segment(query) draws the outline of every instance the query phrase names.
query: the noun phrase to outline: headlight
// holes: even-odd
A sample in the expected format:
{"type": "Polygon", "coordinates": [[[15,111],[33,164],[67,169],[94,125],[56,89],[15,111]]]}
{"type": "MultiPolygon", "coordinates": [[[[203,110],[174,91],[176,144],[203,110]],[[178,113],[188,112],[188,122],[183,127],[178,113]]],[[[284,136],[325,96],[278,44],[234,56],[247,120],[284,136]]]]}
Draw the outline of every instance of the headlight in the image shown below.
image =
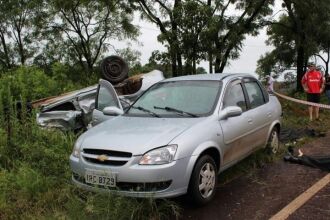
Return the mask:
{"type": "Polygon", "coordinates": [[[175,154],[177,150],[177,145],[169,145],[164,147],[163,147],[152,150],[144,154],[139,163],[141,165],[153,165],[166,164],[172,162],[174,158],[175,154]]]}
{"type": "Polygon", "coordinates": [[[79,158],[80,156],[80,150],[81,142],[79,137],[78,140],[75,142],[74,147],[72,153],[72,154],[74,157],[79,158]]]}
{"type": "Polygon", "coordinates": [[[80,149],[75,143],[73,150],[72,155],[77,158],[79,158],[80,154],[80,149]]]}

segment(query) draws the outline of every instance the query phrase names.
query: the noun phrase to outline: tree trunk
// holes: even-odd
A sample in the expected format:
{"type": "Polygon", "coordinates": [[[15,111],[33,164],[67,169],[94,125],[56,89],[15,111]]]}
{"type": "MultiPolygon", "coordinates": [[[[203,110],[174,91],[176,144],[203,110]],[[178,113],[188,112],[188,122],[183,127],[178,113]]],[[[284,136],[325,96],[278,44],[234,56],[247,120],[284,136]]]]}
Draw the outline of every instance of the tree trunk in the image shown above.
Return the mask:
{"type": "Polygon", "coordinates": [[[21,36],[21,32],[19,31],[17,32],[18,38],[18,42],[16,43],[18,43],[20,58],[22,66],[23,65],[25,65],[26,58],[25,55],[24,51],[23,44],[21,36]]]}
{"type": "Polygon", "coordinates": [[[177,57],[177,69],[178,73],[177,75],[179,76],[183,75],[183,71],[182,60],[182,55],[179,51],[176,55],[177,57]]]}
{"type": "Polygon", "coordinates": [[[93,64],[89,63],[88,64],[87,69],[88,67],[87,71],[90,76],[93,72],[93,64]]]}
{"type": "MultiPolygon", "coordinates": [[[[211,48],[208,52],[209,69],[209,73],[212,74],[213,72],[213,56],[211,48]]],[[[211,8],[212,0],[207,0],[207,6],[211,8]]],[[[210,17],[212,17],[212,15],[210,12],[210,17]]],[[[212,45],[211,47],[212,49],[213,44],[210,45],[212,45]]]]}
{"type": "Polygon", "coordinates": [[[193,70],[193,74],[196,74],[196,58],[194,55],[193,60],[193,66],[192,64],[193,68],[192,66],[193,70]]]}
{"type": "Polygon", "coordinates": [[[330,46],[327,51],[327,59],[325,63],[326,64],[325,67],[325,75],[328,76],[329,74],[329,68],[330,54],[330,46]]]}
{"type": "Polygon", "coordinates": [[[304,69],[304,64],[305,52],[304,47],[303,45],[299,45],[297,49],[297,75],[296,90],[299,91],[303,91],[303,88],[301,84],[301,80],[305,72],[304,69]]]}
{"type": "Polygon", "coordinates": [[[216,56],[215,65],[214,64],[215,68],[215,73],[221,73],[220,70],[221,61],[219,57],[220,56],[216,56]]]}
{"type": "Polygon", "coordinates": [[[1,45],[2,43],[5,58],[4,62],[6,66],[6,68],[10,69],[11,68],[11,64],[9,56],[8,48],[7,47],[5,38],[3,34],[1,34],[1,45]]]}
{"type": "Polygon", "coordinates": [[[176,59],[176,54],[171,48],[170,51],[171,49],[170,56],[171,54],[172,69],[172,76],[174,77],[178,76],[177,70],[176,59]]]}
{"type": "Polygon", "coordinates": [[[93,64],[91,56],[87,55],[85,55],[85,57],[87,64],[87,74],[91,75],[93,71],[93,64]]]}
{"type": "Polygon", "coordinates": [[[213,62],[213,56],[211,50],[209,53],[208,51],[209,65],[209,73],[212,74],[213,72],[213,64],[212,66],[213,62]]]}
{"type": "Polygon", "coordinates": [[[232,44],[228,45],[224,55],[222,59],[221,65],[219,69],[220,73],[222,73],[227,63],[229,55],[234,46],[234,44],[230,43],[232,44]]]}

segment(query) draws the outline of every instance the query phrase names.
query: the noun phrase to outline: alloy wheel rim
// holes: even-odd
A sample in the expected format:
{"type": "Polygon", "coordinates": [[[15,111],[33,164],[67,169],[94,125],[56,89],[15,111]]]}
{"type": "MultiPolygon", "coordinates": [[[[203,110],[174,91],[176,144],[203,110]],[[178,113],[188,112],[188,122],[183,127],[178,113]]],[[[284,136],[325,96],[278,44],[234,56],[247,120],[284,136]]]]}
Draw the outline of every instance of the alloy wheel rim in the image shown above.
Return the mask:
{"type": "Polygon", "coordinates": [[[210,163],[205,163],[201,169],[200,171],[199,180],[199,192],[200,192],[202,197],[205,198],[207,198],[211,196],[214,190],[215,186],[215,171],[214,166],[210,163]]]}
{"type": "Polygon", "coordinates": [[[279,148],[279,143],[278,136],[276,131],[275,130],[272,134],[271,145],[272,154],[273,153],[277,153],[279,148]]]}

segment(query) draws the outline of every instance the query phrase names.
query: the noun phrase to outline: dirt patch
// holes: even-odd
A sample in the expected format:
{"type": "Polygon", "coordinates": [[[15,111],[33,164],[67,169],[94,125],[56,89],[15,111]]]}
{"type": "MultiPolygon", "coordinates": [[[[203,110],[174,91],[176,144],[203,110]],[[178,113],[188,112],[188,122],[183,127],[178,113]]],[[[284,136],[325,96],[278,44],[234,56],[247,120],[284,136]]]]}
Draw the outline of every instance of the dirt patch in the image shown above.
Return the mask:
{"type": "MultiPolygon", "coordinates": [[[[226,184],[218,186],[216,197],[211,203],[204,207],[197,208],[190,205],[186,202],[182,203],[183,211],[182,219],[233,219],[237,220],[242,219],[268,219],[279,211],[320,179],[327,174],[327,172],[301,165],[285,162],[282,160],[278,160],[246,175],[240,177],[226,184]]],[[[325,188],[292,215],[289,219],[330,219],[330,186],[326,186],[325,188]],[[315,212],[315,217],[311,218],[314,214],[315,212]]],[[[330,155],[330,135],[329,133],[324,137],[319,138],[301,147],[302,151],[307,155],[330,155]]]]}

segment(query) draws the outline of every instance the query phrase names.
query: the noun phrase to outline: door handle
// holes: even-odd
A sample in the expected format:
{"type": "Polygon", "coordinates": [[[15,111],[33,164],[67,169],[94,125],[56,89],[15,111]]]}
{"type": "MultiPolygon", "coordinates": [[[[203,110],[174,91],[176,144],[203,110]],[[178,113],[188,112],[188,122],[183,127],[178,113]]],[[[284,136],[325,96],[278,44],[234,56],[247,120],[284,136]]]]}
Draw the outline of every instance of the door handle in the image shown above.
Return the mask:
{"type": "Polygon", "coordinates": [[[270,112],[268,112],[267,115],[268,117],[272,117],[272,113],[270,112]]]}
{"type": "Polygon", "coordinates": [[[252,119],[248,119],[248,123],[251,124],[253,123],[253,120],[252,119]]]}

